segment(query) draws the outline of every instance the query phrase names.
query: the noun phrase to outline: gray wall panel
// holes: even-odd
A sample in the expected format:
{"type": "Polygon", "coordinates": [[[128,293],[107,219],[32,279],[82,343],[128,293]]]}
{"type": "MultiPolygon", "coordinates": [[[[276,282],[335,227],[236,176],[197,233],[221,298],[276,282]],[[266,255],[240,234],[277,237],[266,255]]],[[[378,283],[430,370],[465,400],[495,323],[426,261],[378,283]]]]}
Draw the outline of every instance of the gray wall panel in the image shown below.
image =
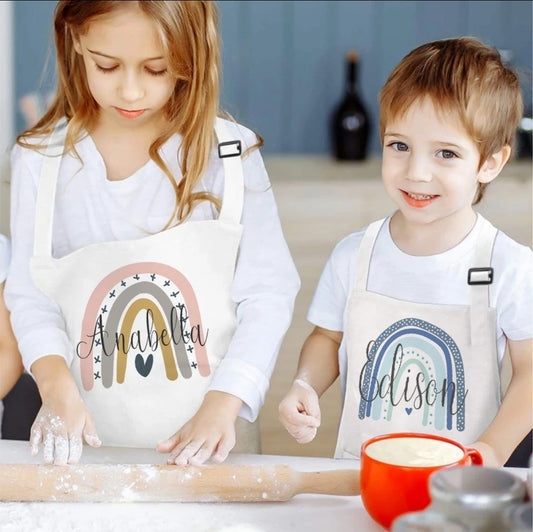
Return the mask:
{"type": "MultiPolygon", "coordinates": [[[[412,1],[403,2],[381,1],[277,1],[219,1],[220,25],[223,44],[223,71],[221,103],[233,116],[261,134],[265,140],[264,153],[326,153],[330,150],[329,123],[334,106],[341,100],[344,83],[344,65],[346,50],[356,48],[360,55],[360,91],[369,111],[372,122],[371,151],[379,153],[377,94],[391,70],[404,55],[414,47],[430,40],[463,35],[473,35],[498,48],[511,49],[514,55],[513,65],[519,70],[526,100],[531,101],[532,23],[532,3],[528,1],[503,1],[412,1]]],[[[55,1],[15,1],[15,31],[16,99],[31,91],[53,88],[53,69],[49,67],[47,76],[42,80],[44,62],[52,43],[51,24],[55,1]]],[[[22,115],[17,111],[16,124],[18,132],[23,128],[22,115]]]]}

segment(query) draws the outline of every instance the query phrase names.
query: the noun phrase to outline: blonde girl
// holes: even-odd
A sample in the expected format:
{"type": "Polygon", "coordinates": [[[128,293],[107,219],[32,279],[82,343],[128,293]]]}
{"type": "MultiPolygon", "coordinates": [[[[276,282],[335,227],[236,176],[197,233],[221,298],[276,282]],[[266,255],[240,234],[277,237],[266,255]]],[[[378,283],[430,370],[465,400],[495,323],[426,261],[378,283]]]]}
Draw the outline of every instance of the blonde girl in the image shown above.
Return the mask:
{"type": "Polygon", "coordinates": [[[82,454],[82,444],[154,447],[169,454],[168,463],[200,464],[211,458],[223,462],[231,449],[258,452],[257,419],[282,340],[290,322],[299,279],[284,238],[273,195],[254,132],[223,117],[219,108],[220,50],[215,2],[115,1],[59,1],[54,16],[58,85],[54,103],[36,126],[20,135],[12,154],[12,204],[13,262],[5,293],[25,366],[37,381],[43,405],[32,428],[30,445],[34,455],[42,446],[46,463],[76,463],[82,454]]]}

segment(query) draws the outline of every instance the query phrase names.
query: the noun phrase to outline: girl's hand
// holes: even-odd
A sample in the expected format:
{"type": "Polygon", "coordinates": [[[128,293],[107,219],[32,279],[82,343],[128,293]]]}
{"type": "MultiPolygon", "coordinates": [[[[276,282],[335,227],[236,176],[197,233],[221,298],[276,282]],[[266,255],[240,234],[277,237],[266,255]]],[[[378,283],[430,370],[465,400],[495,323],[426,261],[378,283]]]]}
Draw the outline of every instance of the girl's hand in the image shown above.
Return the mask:
{"type": "Polygon", "coordinates": [[[180,465],[200,465],[210,458],[215,462],[220,463],[224,461],[235,444],[235,421],[242,404],[240,399],[228,393],[216,391],[210,391],[206,395],[202,404],[197,413],[172,436],[158,445],[156,449],[160,453],[171,452],[166,463],[180,465]]]}
{"type": "Polygon", "coordinates": [[[315,390],[306,382],[300,379],[296,379],[293,383],[289,391],[279,405],[279,419],[282,424],[298,443],[308,443],[314,439],[321,421],[321,417],[318,396],[315,390]]]}
{"type": "Polygon", "coordinates": [[[52,464],[61,465],[78,463],[82,453],[83,439],[91,446],[98,447],[101,443],[96,432],[91,414],[77,393],[65,393],[63,390],[57,394],[49,395],[43,403],[32,426],[30,434],[30,443],[32,456],[38,454],[41,445],[43,449],[43,456],[45,464],[52,464]]]}
{"type": "Polygon", "coordinates": [[[77,386],[66,364],[65,359],[57,355],[47,355],[35,361],[32,366],[31,370],[37,382],[42,401],[42,405],[31,428],[30,435],[30,448],[33,455],[38,454],[40,446],[43,446],[44,463],[60,465],[77,463],[82,455],[83,438],[90,446],[97,447],[102,444],[96,432],[91,414],[81,399],[77,386]]]}

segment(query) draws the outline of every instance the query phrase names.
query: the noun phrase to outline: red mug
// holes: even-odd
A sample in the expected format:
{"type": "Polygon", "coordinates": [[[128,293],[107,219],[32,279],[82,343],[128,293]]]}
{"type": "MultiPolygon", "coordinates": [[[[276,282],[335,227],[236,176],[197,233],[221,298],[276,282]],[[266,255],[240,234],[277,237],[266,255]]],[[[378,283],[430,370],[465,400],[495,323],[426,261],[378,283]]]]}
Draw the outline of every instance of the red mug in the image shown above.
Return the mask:
{"type": "MultiPolygon", "coordinates": [[[[405,513],[423,510],[430,504],[429,483],[429,476],[434,472],[442,469],[473,464],[482,465],[483,461],[480,452],[473,448],[468,448],[453,440],[434,435],[422,433],[406,433],[386,434],[369,439],[362,444],[361,451],[361,465],[360,482],[362,502],[370,516],[378,523],[389,530],[395,518],[405,513]],[[377,446],[371,451],[374,457],[368,454],[371,445],[384,440],[400,439],[402,438],[413,438],[426,440],[435,440],[453,445],[455,449],[446,448],[455,455],[452,461],[446,461],[437,465],[408,465],[400,463],[389,463],[389,457],[382,456],[375,458],[377,446]]],[[[412,443],[414,440],[405,440],[404,443],[412,443]]],[[[424,442],[416,442],[423,448],[424,442]]],[[[392,443],[386,444],[393,447],[392,443]]]]}

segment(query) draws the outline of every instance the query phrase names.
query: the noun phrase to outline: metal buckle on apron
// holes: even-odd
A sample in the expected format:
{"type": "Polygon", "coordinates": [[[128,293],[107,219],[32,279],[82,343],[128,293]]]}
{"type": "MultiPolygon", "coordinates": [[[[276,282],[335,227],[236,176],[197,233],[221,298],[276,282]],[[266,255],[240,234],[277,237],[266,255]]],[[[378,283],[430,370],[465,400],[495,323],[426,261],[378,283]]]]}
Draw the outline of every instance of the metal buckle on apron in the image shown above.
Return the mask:
{"type": "Polygon", "coordinates": [[[218,144],[218,150],[219,158],[225,158],[229,157],[240,156],[242,151],[241,144],[241,140],[231,141],[223,142],[218,144]]]}
{"type": "Polygon", "coordinates": [[[468,271],[468,281],[467,281],[469,285],[485,285],[492,284],[493,280],[493,267],[482,267],[480,268],[470,268],[468,271]]]}

